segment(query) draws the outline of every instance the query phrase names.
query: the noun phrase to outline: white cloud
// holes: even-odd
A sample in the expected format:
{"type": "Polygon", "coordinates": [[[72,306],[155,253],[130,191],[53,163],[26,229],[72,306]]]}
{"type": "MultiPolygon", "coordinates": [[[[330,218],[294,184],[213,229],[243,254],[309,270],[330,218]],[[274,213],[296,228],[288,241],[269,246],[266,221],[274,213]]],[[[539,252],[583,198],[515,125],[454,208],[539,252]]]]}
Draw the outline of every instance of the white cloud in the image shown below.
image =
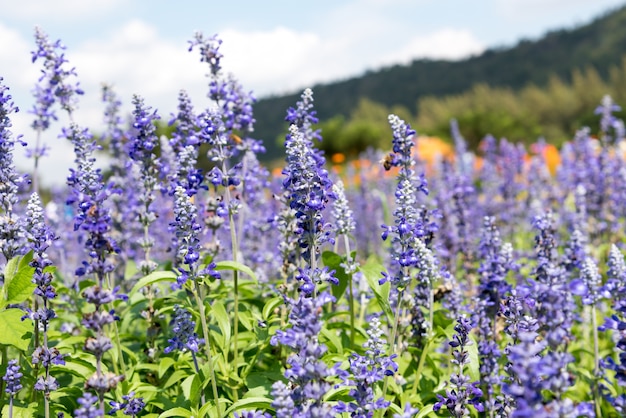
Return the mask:
{"type": "Polygon", "coordinates": [[[414,37],[387,54],[381,59],[380,64],[388,64],[407,63],[416,58],[447,59],[456,60],[480,53],[485,50],[485,45],[473,35],[470,31],[450,28],[445,28],[430,34],[421,35],[414,37]]]}
{"type": "Polygon", "coordinates": [[[104,13],[114,11],[123,0],[56,0],[52,1],[48,0],[0,0],[0,7],[5,17],[15,18],[28,20],[45,18],[66,21],[79,17],[84,19],[90,16],[100,16],[104,13]]]}
{"type": "Polygon", "coordinates": [[[323,48],[322,39],[316,34],[299,32],[282,27],[278,27],[268,31],[261,31],[245,32],[233,30],[222,31],[219,35],[224,41],[221,48],[224,54],[223,64],[226,71],[231,72],[238,77],[246,88],[253,88],[258,95],[268,94],[272,92],[290,90],[311,82],[315,78],[320,76],[319,72],[311,69],[312,60],[318,51],[323,48]]]}
{"type": "Polygon", "coordinates": [[[0,39],[3,39],[0,43],[0,77],[4,77],[5,83],[10,85],[10,87],[17,86],[25,87],[31,85],[32,80],[36,80],[37,75],[37,71],[31,64],[31,55],[29,51],[35,48],[21,36],[19,32],[0,23],[0,39]]]}
{"type": "MultiPolygon", "coordinates": [[[[364,69],[400,62],[407,62],[416,57],[447,58],[458,58],[482,51],[484,46],[468,31],[447,29],[394,44],[392,50],[388,44],[385,50],[376,47],[371,38],[362,41],[354,30],[325,37],[318,34],[281,27],[263,31],[226,30],[221,32],[224,71],[233,73],[247,90],[252,90],[259,96],[290,91],[319,83],[355,75],[364,69]],[[385,51],[385,55],[380,58],[380,51],[385,51]]],[[[128,114],[132,110],[131,97],[136,93],[144,97],[146,104],[156,108],[165,121],[176,108],[178,92],[182,87],[189,92],[196,108],[200,109],[209,104],[206,98],[208,65],[200,62],[197,51],[188,52],[186,42],[168,40],[153,26],[135,18],[116,28],[103,37],[88,39],[65,52],[70,65],[75,67],[86,96],[80,97],[80,107],[75,116],[76,121],[97,131],[102,128],[102,114],[104,106],[100,102],[100,87],[102,82],[113,84],[128,114]]],[[[6,77],[15,77],[23,108],[28,100],[32,101],[28,93],[37,79],[40,64],[30,64],[30,43],[22,38],[18,33],[0,25],[0,38],[11,40],[0,44],[0,68],[6,68],[6,62],[15,63],[6,77]]],[[[74,156],[68,143],[55,138],[62,124],[58,123],[47,137],[47,142],[53,147],[52,154],[42,160],[42,170],[46,171],[44,184],[63,183],[74,156]]],[[[15,133],[29,133],[30,115],[22,111],[15,120],[15,133]]],[[[21,164],[29,168],[30,162],[21,164]]]]}

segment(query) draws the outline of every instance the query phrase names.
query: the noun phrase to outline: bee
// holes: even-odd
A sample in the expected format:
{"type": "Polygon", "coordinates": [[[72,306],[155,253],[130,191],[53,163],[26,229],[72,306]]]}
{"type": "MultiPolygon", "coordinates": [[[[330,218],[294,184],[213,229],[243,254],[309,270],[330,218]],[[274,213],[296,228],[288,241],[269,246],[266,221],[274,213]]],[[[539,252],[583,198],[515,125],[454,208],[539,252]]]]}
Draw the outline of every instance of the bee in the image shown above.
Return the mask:
{"type": "Polygon", "coordinates": [[[87,212],[87,216],[92,217],[96,216],[97,212],[98,209],[96,205],[92,205],[88,210],[87,212]]]}
{"type": "Polygon", "coordinates": [[[233,133],[230,134],[230,139],[237,145],[241,145],[243,142],[241,138],[237,135],[233,133]]]}
{"type": "Polygon", "coordinates": [[[386,171],[389,171],[393,165],[394,161],[394,154],[390,153],[384,157],[384,158],[379,161],[380,164],[381,162],[383,166],[386,171]]]}
{"type": "Polygon", "coordinates": [[[433,297],[434,301],[438,301],[444,298],[447,294],[452,292],[452,286],[449,284],[443,284],[434,289],[433,292],[433,297]]]}

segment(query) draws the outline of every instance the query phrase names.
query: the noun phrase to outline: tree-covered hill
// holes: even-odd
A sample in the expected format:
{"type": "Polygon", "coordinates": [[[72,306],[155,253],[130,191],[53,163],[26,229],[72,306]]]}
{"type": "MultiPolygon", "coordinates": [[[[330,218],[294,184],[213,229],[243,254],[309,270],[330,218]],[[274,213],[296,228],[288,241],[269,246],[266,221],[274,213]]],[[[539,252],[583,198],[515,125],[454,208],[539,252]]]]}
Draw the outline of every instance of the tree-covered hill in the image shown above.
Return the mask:
{"type": "MultiPolygon", "coordinates": [[[[478,84],[485,84],[492,87],[507,87],[516,90],[528,85],[544,86],[555,76],[567,83],[575,70],[594,68],[602,78],[608,77],[611,66],[619,66],[626,51],[626,6],[607,13],[588,24],[570,29],[555,30],[536,40],[523,40],[513,47],[489,49],[480,55],[457,61],[419,59],[408,65],[399,65],[368,72],[361,76],[342,81],[314,86],[315,104],[319,117],[323,120],[339,115],[348,117],[361,100],[365,98],[388,107],[399,105],[405,107],[412,113],[419,113],[418,104],[419,99],[426,96],[443,96],[459,94],[478,84]]],[[[280,156],[282,151],[277,139],[286,129],[284,118],[286,109],[298,100],[300,91],[290,95],[271,97],[260,100],[255,106],[256,124],[256,137],[264,139],[268,150],[267,158],[272,159],[280,156]]]]}

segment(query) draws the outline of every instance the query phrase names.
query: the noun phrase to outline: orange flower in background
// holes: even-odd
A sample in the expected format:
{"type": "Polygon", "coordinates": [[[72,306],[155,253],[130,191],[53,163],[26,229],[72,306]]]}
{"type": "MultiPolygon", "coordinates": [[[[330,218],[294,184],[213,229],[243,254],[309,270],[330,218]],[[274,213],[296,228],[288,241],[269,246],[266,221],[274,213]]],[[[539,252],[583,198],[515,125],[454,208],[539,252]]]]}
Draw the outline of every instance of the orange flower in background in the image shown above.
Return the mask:
{"type": "Polygon", "coordinates": [[[551,175],[555,175],[557,167],[561,164],[561,158],[558,150],[555,145],[550,144],[546,144],[542,150],[542,154],[548,168],[551,174],[551,175]]]}
{"type": "Polygon", "coordinates": [[[419,159],[427,163],[427,165],[431,166],[438,160],[442,158],[452,158],[454,153],[452,145],[437,137],[421,136],[417,138],[415,150],[419,159]]]}
{"type": "MultiPolygon", "coordinates": [[[[530,147],[531,152],[536,154],[540,154],[543,158],[548,169],[551,175],[555,175],[557,168],[561,162],[561,158],[560,153],[556,146],[552,144],[532,144],[530,147]]],[[[526,161],[530,159],[530,155],[527,154],[525,157],[526,161]]]]}
{"type": "Polygon", "coordinates": [[[346,158],[344,154],[340,153],[336,153],[331,156],[331,162],[334,164],[340,164],[344,162],[345,162],[346,158]]]}
{"type": "Polygon", "coordinates": [[[272,175],[275,177],[280,177],[282,176],[282,172],[283,168],[281,167],[274,167],[276,168],[272,169],[272,175]]]}

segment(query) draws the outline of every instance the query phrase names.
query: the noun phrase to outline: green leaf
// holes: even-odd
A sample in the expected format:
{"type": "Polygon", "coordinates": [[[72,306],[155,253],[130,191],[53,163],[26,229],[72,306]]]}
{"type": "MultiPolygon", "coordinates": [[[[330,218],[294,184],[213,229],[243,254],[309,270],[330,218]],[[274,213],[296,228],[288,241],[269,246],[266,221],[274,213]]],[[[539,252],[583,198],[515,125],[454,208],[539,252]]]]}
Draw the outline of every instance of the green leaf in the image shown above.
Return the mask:
{"type": "Polygon", "coordinates": [[[0,308],[3,308],[9,304],[18,304],[28,299],[31,295],[36,286],[32,281],[32,277],[35,269],[29,265],[33,255],[32,251],[23,256],[17,256],[8,261],[4,271],[4,284],[2,291],[0,302],[0,308]]]}
{"type": "MultiPolygon", "coordinates": [[[[31,403],[26,408],[14,405],[12,411],[12,418],[31,418],[36,416],[37,409],[38,403],[31,403]]],[[[2,412],[1,416],[5,417],[9,417],[9,405],[7,404],[2,408],[2,412]]]]}
{"type": "Polygon", "coordinates": [[[383,266],[373,258],[369,257],[365,264],[361,265],[360,270],[364,275],[375,296],[378,303],[387,316],[389,321],[393,323],[393,313],[389,302],[390,284],[388,281],[382,285],[379,284],[379,280],[382,276],[381,272],[384,270],[383,266]]]}
{"type": "Polygon", "coordinates": [[[192,416],[192,412],[189,410],[181,407],[177,407],[168,410],[159,415],[159,418],[176,417],[186,418],[190,418],[192,416]]]}
{"type": "Polygon", "coordinates": [[[95,366],[89,362],[83,359],[78,358],[74,356],[68,356],[64,365],[58,365],[54,366],[55,370],[62,370],[74,375],[78,377],[87,377],[92,375],[96,370],[95,366]]]}
{"type": "Polygon", "coordinates": [[[257,279],[256,275],[251,268],[241,263],[234,261],[228,260],[224,260],[226,261],[221,261],[216,263],[216,268],[214,269],[218,271],[223,270],[239,271],[246,274],[251,278],[256,281],[257,279]]]}
{"type": "Polygon", "coordinates": [[[33,329],[33,324],[30,319],[20,320],[25,313],[19,309],[7,309],[0,312],[0,345],[11,345],[25,352],[28,348],[31,340],[33,329]]]}
{"type": "Polygon", "coordinates": [[[218,323],[220,329],[224,338],[224,342],[222,350],[226,358],[230,346],[231,332],[231,326],[229,318],[224,306],[222,302],[218,301],[215,301],[212,306],[211,311],[218,323]]]}
{"type": "Polygon", "coordinates": [[[162,357],[159,362],[158,370],[158,374],[159,378],[162,378],[169,368],[174,364],[175,364],[175,360],[173,358],[169,357],[162,357]]]}
{"type": "Polygon", "coordinates": [[[262,311],[262,316],[264,320],[268,320],[274,313],[275,309],[282,305],[284,301],[282,297],[275,297],[273,298],[268,300],[265,304],[262,311]]]}
{"type": "Polygon", "coordinates": [[[129,297],[134,294],[142,288],[149,285],[163,281],[169,281],[173,282],[177,277],[175,273],[171,271],[156,271],[140,279],[133,287],[129,293],[129,297]]]}
{"type": "MultiPolygon", "coordinates": [[[[200,408],[199,413],[199,418],[208,417],[213,417],[217,416],[217,408],[214,399],[207,400],[207,403],[200,408]]],[[[219,398],[220,409],[224,408],[227,405],[233,402],[229,399],[223,398],[219,398]]],[[[221,416],[226,418],[226,414],[222,413],[221,416]]]]}
{"type": "Polygon", "coordinates": [[[16,256],[7,262],[7,263],[4,270],[4,277],[5,283],[11,280],[14,276],[18,270],[19,265],[21,260],[21,256],[16,256]]]}
{"type": "Polygon", "coordinates": [[[434,405],[432,404],[430,404],[420,409],[416,418],[420,418],[424,417],[433,412],[433,409],[434,405]]]}
{"type": "Polygon", "coordinates": [[[322,256],[323,264],[331,270],[336,270],[334,275],[338,280],[340,284],[331,286],[331,291],[333,295],[336,299],[338,301],[342,298],[347,288],[349,281],[349,276],[341,265],[344,261],[344,257],[341,256],[331,251],[323,251],[322,256]]]}
{"type": "Polygon", "coordinates": [[[224,416],[227,416],[231,413],[243,409],[254,409],[256,408],[264,410],[268,410],[273,411],[271,404],[272,400],[268,398],[264,397],[250,397],[248,398],[244,398],[232,404],[225,412],[224,416]]]}
{"type": "Polygon", "coordinates": [[[186,377],[181,386],[185,399],[188,399],[192,405],[196,405],[200,397],[202,391],[200,377],[196,374],[186,377]]]}
{"type": "Polygon", "coordinates": [[[169,377],[165,383],[163,385],[163,389],[165,389],[171,386],[172,386],[182,379],[186,378],[189,374],[187,371],[179,370],[175,370],[169,377]]]}
{"type": "Polygon", "coordinates": [[[327,343],[332,352],[339,353],[339,354],[343,353],[343,347],[340,338],[333,332],[324,327],[321,330],[321,334],[327,339],[327,343]]]}
{"type": "Polygon", "coordinates": [[[34,289],[36,288],[36,284],[32,282],[35,269],[26,264],[24,265],[20,264],[19,269],[9,281],[5,281],[6,299],[6,304],[18,304],[23,302],[30,298],[33,294],[34,289]]]}
{"type": "Polygon", "coordinates": [[[472,381],[480,381],[480,372],[479,370],[480,364],[478,352],[478,344],[476,340],[474,335],[470,335],[469,337],[472,343],[466,347],[468,354],[469,363],[466,365],[468,373],[472,381]]]}

